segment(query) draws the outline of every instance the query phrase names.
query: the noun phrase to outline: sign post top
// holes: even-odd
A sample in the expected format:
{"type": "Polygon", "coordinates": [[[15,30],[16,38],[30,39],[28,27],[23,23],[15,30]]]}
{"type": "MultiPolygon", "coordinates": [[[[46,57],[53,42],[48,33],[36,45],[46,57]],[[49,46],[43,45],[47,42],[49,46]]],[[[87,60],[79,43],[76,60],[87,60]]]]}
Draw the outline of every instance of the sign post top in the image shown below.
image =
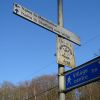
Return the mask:
{"type": "Polygon", "coordinates": [[[14,3],[14,7],[13,12],[18,15],[36,24],[48,30],[57,34],[58,35],[59,35],[64,38],[78,45],[80,45],[80,38],[73,33],[68,30],[67,30],[60,26],[55,24],[50,21],[49,21],[45,18],[42,17],[35,13],[20,5],[16,3],[14,3]]]}

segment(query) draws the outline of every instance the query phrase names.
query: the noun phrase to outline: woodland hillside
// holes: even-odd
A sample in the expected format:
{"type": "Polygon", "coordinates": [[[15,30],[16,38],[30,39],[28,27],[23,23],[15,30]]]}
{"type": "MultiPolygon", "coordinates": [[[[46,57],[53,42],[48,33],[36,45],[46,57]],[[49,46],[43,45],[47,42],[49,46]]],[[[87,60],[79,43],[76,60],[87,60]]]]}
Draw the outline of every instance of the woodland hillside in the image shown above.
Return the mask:
{"type": "MultiPolygon", "coordinates": [[[[57,76],[55,75],[46,75],[39,77],[35,79],[33,79],[30,81],[25,81],[19,84],[20,85],[15,85],[10,82],[5,81],[5,82],[0,85],[0,100],[58,100],[58,85],[57,76]]],[[[97,81],[97,82],[84,86],[69,92],[69,93],[66,94],[66,100],[100,100],[100,81],[97,81]]]]}

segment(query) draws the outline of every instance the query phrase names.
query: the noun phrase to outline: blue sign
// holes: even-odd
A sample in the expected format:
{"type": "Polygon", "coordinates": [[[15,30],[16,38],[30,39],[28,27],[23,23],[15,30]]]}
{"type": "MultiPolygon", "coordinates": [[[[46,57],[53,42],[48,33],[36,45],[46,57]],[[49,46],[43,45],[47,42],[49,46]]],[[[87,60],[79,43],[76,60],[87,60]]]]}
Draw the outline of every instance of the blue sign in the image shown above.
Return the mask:
{"type": "Polygon", "coordinates": [[[80,66],[75,68],[76,69],[72,69],[72,70],[67,72],[65,76],[66,82],[66,92],[76,88],[87,84],[100,79],[100,57],[98,57],[80,66]]]}

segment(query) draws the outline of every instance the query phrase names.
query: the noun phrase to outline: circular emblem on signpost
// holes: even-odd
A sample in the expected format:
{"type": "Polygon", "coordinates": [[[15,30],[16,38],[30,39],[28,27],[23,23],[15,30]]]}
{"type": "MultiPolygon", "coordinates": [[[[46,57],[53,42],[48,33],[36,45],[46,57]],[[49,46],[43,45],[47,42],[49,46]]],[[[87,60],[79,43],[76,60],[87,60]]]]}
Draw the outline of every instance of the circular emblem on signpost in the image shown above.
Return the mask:
{"type": "Polygon", "coordinates": [[[73,48],[70,42],[62,38],[58,38],[58,52],[57,50],[58,55],[57,53],[58,57],[56,58],[58,58],[58,62],[63,65],[68,66],[75,67],[74,57],[73,48]]]}

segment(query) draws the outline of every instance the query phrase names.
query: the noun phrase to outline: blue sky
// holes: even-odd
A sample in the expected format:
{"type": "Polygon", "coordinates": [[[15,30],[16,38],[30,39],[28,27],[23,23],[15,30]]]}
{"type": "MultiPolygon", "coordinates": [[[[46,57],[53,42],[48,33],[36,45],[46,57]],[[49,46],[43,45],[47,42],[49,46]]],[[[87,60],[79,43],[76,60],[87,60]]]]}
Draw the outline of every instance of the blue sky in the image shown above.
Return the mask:
{"type": "MultiPolygon", "coordinates": [[[[25,80],[29,80],[38,76],[44,75],[47,74],[52,74],[57,73],[57,70],[56,57],[54,56],[56,52],[56,36],[55,34],[36,25],[18,16],[13,14],[13,3],[15,2],[25,7],[51,21],[57,24],[57,0],[0,0],[0,84],[4,81],[9,81],[16,84],[20,82],[25,80]]],[[[95,57],[94,54],[97,53],[98,55],[100,48],[100,0],[63,0],[64,22],[64,28],[68,29],[77,34],[81,39],[81,46],[74,45],[76,64],[77,66],[86,62],[90,60],[95,57]]]]}

